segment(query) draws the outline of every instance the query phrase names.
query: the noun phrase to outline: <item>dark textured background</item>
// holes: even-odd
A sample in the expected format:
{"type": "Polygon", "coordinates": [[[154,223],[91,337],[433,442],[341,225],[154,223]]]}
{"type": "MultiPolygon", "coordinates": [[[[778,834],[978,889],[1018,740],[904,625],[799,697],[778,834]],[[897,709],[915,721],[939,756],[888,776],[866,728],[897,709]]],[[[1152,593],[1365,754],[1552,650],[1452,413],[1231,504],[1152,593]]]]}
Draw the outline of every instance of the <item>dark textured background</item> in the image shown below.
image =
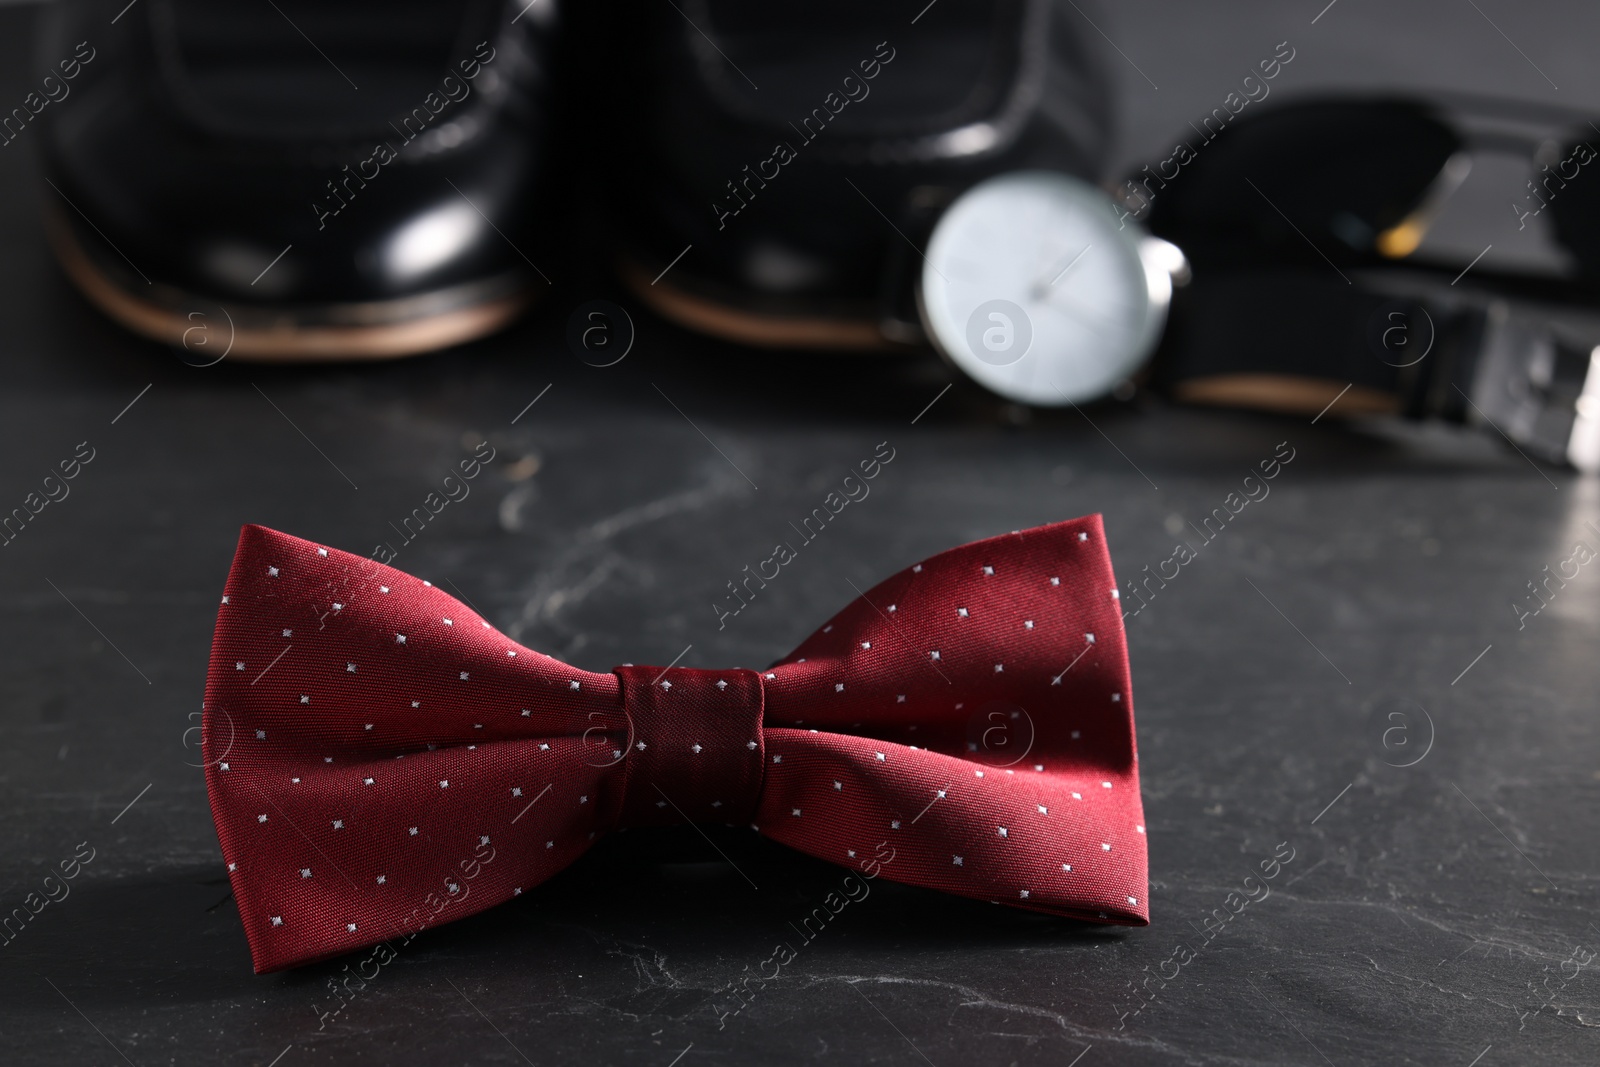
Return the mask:
{"type": "MultiPolygon", "coordinates": [[[[84,439],[97,458],[0,556],[0,911],[10,911],[84,840],[97,852],[64,901],[48,905],[0,954],[0,1060],[32,1064],[721,1064],[762,1063],[1101,1064],[1587,1064],[1600,1062],[1600,974],[1561,962],[1598,948],[1600,577],[1591,566],[1521,632],[1509,602],[1600,519],[1596,481],[1531,465],[1485,438],[1167,408],[1146,400],[1078,413],[1018,417],[960,385],[910,425],[950,378],[936,361],[866,362],[741,350],[691,337],[650,317],[587,260],[547,266],[559,284],[540,312],[506,335],[441,356],[357,370],[196,369],[111,327],[68,288],[45,251],[28,135],[0,153],[0,510],[9,510],[84,439]],[[320,1030],[339,963],[257,978],[228,893],[193,744],[215,607],[240,523],[259,522],[354,551],[367,552],[483,437],[501,458],[395,562],[464,596],[518,640],[600,671],[624,660],[706,666],[769,663],[864,585],[917,558],[975,537],[1100,510],[1124,578],[1155,562],[1282,440],[1297,452],[1266,500],[1249,507],[1129,625],[1150,848],[1152,927],[1092,928],[881,883],[848,910],[740,1015],[717,1027],[718,990],[764,960],[841,873],[738,832],[718,839],[761,888],[754,891],[692,832],[622,835],[513,905],[425,934],[320,1030]],[[852,507],[722,633],[709,606],[719,590],[883,439],[899,450],[866,501],[852,507]],[[1284,873],[1137,1017],[1128,985],[1159,965],[1280,841],[1296,849],[1284,873]],[[572,358],[561,338],[571,308],[601,296],[632,309],[640,337],[627,361],[601,371],[572,358]],[[1389,712],[1410,712],[1409,749],[1383,746],[1389,712]],[[665,392],[727,455],[723,457],[661,395],[665,392]]],[[[1299,52],[1274,91],[1385,86],[1469,88],[1576,106],[1600,101],[1595,8],[1341,1],[1311,25],[1322,3],[1195,5],[1139,0],[1097,18],[1124,95],[1126,159],[1152,154],[1286,37],[1299,52]]],[[[1508,230],[1517,175],[1464,188],[1440,240],[1508,262],[1537,260],[1536,235],[1508,230]]],[[[30,7],[0,7],[0,105],[24,96],[30,7]]]]}

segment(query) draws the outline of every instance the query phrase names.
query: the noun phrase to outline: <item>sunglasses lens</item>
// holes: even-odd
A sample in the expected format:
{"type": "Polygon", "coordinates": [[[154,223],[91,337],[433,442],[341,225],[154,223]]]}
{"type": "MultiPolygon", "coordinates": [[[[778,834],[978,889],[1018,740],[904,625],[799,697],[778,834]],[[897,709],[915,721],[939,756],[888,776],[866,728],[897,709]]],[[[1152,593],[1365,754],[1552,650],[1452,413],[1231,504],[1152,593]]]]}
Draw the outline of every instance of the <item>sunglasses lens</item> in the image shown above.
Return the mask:
{"type": "Polygon", "coordinates": [[[1567,146],[1558,162],[1543,167],[1529,182],[1522,200],[1513,204],[1522,220],[1550,208],[1556,240],[1573,255],[1581,274],[1591,279],[1600,278],[1600,173],[1600,149],[1595,146],[1600,136],[1576,140],[1567,146]]]}
{"type": "Polygon", "coordinates": [[[1349,262],[1369,257],[1380,245],[1380,239],[1415,211],[1462,140],[1424,106],[1398,100],[1357,103],[1311,103],[1286,106],[1233,120],[1222,108],[1203,121],[1195,136],[1180,143],[1169,158],[1143,171],[1123,192],[1131,209],[1146,201],[1151,231],[1180,245],[1198,265],[1212,267],[1276,260],[1349,262]]]}

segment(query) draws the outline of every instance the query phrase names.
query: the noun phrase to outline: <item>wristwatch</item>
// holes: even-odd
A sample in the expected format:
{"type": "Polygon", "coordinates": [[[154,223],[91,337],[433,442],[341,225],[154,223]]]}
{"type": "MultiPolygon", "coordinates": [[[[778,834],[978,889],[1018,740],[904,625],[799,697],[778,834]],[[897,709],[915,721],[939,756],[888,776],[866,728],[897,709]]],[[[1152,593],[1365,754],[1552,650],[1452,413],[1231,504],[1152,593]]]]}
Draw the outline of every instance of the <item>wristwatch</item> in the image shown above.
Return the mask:
{"type": "Polygon", "coordinates": [[[926,335],[939,352],[984,387],[1011,400],[1035,406],[1059,406],[1090,401],[1108,394],[1145,364],[1161,335],[1175,282],[1188,280],[1188,265],[1178,246],[1148,235],[1099,188],[1067,174],[1023,170],[986,179],[956,198],[937,220],[929,240],[918,284],[918,307],[926,335]]]}

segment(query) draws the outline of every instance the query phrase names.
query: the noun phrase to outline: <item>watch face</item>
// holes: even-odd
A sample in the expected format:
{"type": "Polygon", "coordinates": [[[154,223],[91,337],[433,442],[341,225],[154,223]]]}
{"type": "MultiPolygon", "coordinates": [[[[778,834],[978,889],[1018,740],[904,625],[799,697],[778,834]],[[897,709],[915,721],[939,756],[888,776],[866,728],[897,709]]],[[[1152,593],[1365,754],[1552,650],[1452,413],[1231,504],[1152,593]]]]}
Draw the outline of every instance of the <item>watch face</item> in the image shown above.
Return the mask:
{"type": "Polygon", "coordinates": [[[921,278],[921,310],[933,342],[973,379],[1001,396],[1032,405],[1057,406],[1088,401],[1103,395],[1141,366],[1159,336],[1171,290],[1171,278],[1155,256],[1141,256],[1142,233],[1130,219],[1121,223],[1108,195],[1081,180],[1050,172],[1019,172],[985,180],[959,197],[939,220],[929,242],[921,278]]]}

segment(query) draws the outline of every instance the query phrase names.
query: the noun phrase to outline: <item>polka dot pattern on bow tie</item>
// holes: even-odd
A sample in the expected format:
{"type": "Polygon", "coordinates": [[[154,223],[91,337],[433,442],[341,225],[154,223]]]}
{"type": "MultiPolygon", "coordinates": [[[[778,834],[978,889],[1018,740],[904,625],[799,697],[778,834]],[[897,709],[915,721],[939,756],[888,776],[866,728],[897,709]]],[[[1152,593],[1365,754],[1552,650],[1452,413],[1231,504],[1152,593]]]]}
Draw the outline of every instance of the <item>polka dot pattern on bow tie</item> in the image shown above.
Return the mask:
{"type": "Polygon", "coordinates": [[[1101,520],[1094,516],[963,545],[900,572],[853,600],[779,664],[763,672],[630,668],[628,697],[617,675],[583,672],[508,640],[468,607],[428,583],[367,559],[259,527],[245,527],[219,612],[205,702],[206,775],[214,816],[257,971],[297,966],[462,917],[509,899],[571,864],[630,810],[630,822],[706,818],[745,823],[799,850],[855,869],[855,854],[880,856],[882,878],[1089,921],[1142,925],[1148,921],[1146,852],[1125,641],[1101,520]],[[718,718],[722,701],[759,712],[748,724],[718,718]],[[630,700],[650,700],[649,729],[631,720],[630,700]]]}

